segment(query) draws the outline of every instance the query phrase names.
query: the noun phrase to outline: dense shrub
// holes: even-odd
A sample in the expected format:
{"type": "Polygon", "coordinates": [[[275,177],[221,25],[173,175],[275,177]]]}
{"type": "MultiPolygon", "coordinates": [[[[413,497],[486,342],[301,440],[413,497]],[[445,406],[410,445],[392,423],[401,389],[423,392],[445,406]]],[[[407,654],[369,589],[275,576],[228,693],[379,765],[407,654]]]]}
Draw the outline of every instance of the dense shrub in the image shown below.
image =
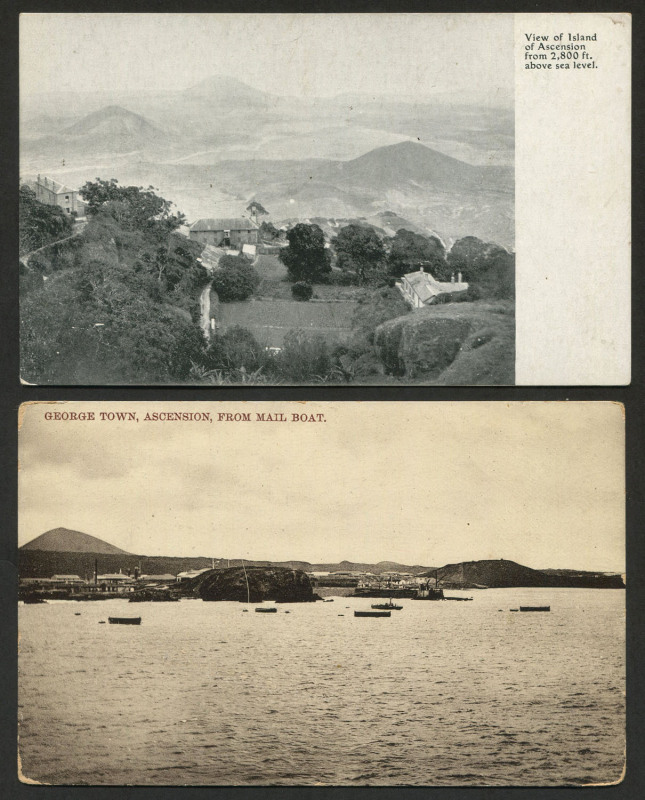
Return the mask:
{"type": "Polygon", "coordinates": [[[359,277],[357,273],[350,271],[335,269],[324,276],[319,282],[327,285],[344,286],[351,286],[359,284],[359,277]]]}
{"type": "Polygon", "coordinates": [[[210,340],[204,359],[204,364],[208,370],[217,370],[234,371],[242,368],[247,371],[255,371],[264,365],[266,358],[265,351],[249,330],[240,326],[232,326],[223,335],[215,336],[210,340]]]}
{"type": "Polygon", "coordinates": [[[484,296],[481,288],[475,284],[469,286],[468,290],[440,294],[434,299],[434,304],[460,303],[467,302],[471,302],[479,300],[484,296]]]}
{"type": "Polygon", "coordinates": [[[287,333],[284,339],[282,349],[271,362],[272,369],[283,380],[296,383],[307,382],[320,382],[328,379],[332,364],[328,347],[324,339],[320,336],[309,337],[303,331],[298,330],[287,333]]]}
{"type": "Polygon", "coordinates": [[[302,281],[299,281],[292,285],[291,289],[293,297],[297,300],[304,301],[310,300],[313,295],[313,289],[310,284],[302,281]]]}
{"type": "Polygon", "coordinates": [[[213,279],[213,288],[217,293],[220,300],[225,302],[246,300],[253,294],[260,282],[260,276],[244,256],[223,256],[220,260],[218,269],[213,279]]]}

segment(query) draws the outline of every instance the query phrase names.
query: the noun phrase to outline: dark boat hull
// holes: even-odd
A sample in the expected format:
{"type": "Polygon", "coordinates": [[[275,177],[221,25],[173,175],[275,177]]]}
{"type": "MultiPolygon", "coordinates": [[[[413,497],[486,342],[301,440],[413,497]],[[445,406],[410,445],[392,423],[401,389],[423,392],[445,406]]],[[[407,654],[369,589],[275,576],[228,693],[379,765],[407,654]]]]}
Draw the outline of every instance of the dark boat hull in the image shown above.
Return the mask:
{"type": "Polygon", "coordinates": [[[373,611],[354,611],[354,617],[378,617],[376,618],[385,617],[391,617],[391,611],[379,611],[375,610],[373,611]]]}
{"type": "Polygon", "coordinates": [[[404,606],[400,606],[392,604],[372,604],[371,607],[372,609],[383,610],[391,610],[389,611],[398,610],[402,610],[404,606]]]}
{"type": "Polygon", "coordinates": [[[277,608],[273,607],[269,607],[271,608],[255,608],[255,612],[260,613],[277,613],[277,608]]]}
{"type": "Polygon", "coordinates": [[[520,606],[520,612],[550,612],[550,606],[520,606]]]}
{"type": "Polygon", "coordinates": [[[124,618],[116,617],[108,617],[108,621],[110,624],[133,625],[140,625],[142,617],[128,617],[124,618]]]}

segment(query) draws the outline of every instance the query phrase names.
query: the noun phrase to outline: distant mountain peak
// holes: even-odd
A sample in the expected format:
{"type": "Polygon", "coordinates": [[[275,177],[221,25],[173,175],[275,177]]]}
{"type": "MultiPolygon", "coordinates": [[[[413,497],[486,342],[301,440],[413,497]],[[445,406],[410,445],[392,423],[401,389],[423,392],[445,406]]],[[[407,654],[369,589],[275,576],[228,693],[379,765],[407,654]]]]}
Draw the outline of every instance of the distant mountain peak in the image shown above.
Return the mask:
{"type": "Polygon", "coordinates": [[[64,133],[75,135],[91,134],[107,128],[122,129],[130,133],[145,134],[151,135],[160,133],[159,128],[144,117],[119,105],[109,105],[89,114],[65,130],[64,133]]]}
{"type": "Polygon", "coordinates": [[[129,555],[127,552],[98,538],[82,532],[60,527],[48,531],[44,533],[22,546],[20,550],[37,550],[55,552],[74,552],[129,555]]]}

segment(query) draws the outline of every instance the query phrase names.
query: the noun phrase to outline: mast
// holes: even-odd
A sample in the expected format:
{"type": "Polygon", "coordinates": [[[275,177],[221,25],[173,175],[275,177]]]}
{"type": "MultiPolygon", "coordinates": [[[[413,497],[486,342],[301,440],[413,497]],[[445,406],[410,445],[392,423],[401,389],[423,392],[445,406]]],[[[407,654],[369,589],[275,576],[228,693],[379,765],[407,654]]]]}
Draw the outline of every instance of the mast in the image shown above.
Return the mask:
{"type": "Polygon", "coordinates": [[[250,590],[248,581],[248,577],[246,571],[243,558],[241,560],[247,586],[247,603],[250,604],[250,590]]]}

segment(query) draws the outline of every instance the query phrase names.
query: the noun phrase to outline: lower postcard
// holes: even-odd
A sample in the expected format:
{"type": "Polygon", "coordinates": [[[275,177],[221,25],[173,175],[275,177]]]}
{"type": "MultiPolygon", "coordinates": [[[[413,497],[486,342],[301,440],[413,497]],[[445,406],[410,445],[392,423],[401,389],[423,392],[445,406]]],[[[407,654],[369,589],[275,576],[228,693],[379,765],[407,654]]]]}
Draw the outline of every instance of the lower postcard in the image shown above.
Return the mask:
{"type": "Polygon", "coordinates": [[[77,402],[24,404],[19,417],[19,775],[22,782],[60,785],[473,786],[556,786],[620,783],[625,765],[625,535],[624,418],[622,406],[610,403],[394,402],[207,402],[77,402]]]}

